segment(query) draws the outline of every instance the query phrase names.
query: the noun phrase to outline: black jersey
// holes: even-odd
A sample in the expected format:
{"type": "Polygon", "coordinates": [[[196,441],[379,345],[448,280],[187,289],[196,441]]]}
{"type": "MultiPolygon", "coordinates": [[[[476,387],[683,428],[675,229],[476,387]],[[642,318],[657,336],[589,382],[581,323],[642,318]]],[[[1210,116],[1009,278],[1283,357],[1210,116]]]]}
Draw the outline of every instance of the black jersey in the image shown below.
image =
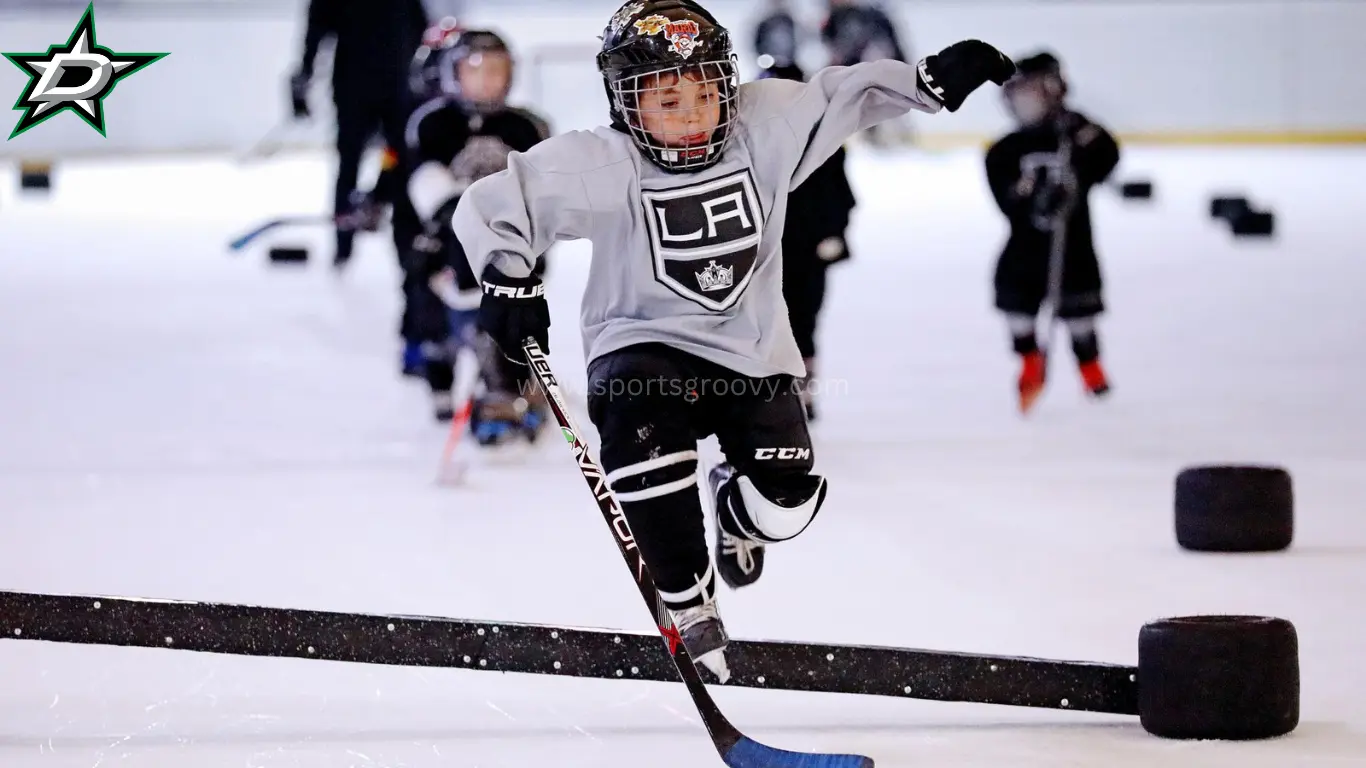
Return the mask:
{"type": "Polygon", "coordinates": [[[300,70],[306,76],[312,76],[314,59],[323,40],[334,38],[332,73],[334,89],[340,99],[364,96],[390,96],[405,88],[410,63],[429,21],[421,0],[311,0],[308,9],[304,46],[300,70]]]}
{"type": "MultiPolygon", "coordinates": [[[[1060,162],[1059,132],[1053,123],[1021,129],[999,139],[986,153],[986,169],[989,185],[999,208],[1009,221],[1010,233],[999,261],[995,280],[999,306],[1010,311],[1030,311],[1044,295],[1053,232],[1036,213],[1036,196],[1042,189],[1041,179],[1060,162]]],[[[1080,295],[1098,294],[1101,288],[1101,274],[1094,246],[1088,190],[1107,179],[1119,161],[1119,147],[1111,133],[1075,111],[1066,115],[1072,140],[1071,167],[1078,183],[1078,198],[1067,223],[1063,289],[1065,294],[1080,295]]]]}
{"type": "Polygon", "coordinates": [[[439,97],[424,104],[415,111],[408,123],[406,142],[415,166],[430,162],[437,162],[447,167],[455,178],[457,186],[452,192],[457,195],[475,181],[506,169],[510,152],[524,152],[550,136],[547,122],[530,111],[510,107],[488,114],[471,112],[453,98],[439,97]]]}

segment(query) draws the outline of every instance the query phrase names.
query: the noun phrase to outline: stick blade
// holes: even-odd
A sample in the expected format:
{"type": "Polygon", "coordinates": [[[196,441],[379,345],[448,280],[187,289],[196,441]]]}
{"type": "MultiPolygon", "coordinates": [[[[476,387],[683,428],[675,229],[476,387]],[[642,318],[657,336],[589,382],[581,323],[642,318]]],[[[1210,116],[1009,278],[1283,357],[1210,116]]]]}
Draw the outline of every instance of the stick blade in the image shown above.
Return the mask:
{"type": "Polygon", "coordinates": [[[729,768],[874,768],[874,761],[870,758],[858,755],[843,755],[795,752],[779,749],[765,745],[747,737],[743,736],[723,755],[723,760],[729,768]]]}
{"type": "Polygon", "coordinates": [[[245,233],[231,241],[228,246],[231,251],[240,251],[249,245],[258,238],[266,233],[287,223],[287,220],[277,219],[265,223],[245,233]]]}

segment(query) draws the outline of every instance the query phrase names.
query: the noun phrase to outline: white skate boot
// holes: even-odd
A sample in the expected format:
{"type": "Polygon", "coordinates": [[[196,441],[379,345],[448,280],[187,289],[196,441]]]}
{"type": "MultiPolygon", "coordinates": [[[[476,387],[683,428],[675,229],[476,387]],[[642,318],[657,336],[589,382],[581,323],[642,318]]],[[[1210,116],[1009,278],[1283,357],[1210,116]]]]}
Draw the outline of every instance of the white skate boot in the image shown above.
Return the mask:
{"type": "Polygon", "coordinates": [[[730,675],[724,655],[728,642],[728,637],[716,608],[716,604],[713,600],[699,606],[670,613],[684,645],[693,660],[715,674],[721,683],[728,682],[730,675]]]}

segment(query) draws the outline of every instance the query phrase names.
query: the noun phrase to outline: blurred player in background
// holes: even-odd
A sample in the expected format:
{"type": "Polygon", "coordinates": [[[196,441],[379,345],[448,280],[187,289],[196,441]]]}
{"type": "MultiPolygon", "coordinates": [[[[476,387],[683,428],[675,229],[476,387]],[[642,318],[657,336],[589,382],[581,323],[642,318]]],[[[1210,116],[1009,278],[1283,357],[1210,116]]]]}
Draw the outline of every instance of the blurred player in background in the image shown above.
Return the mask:
{"type": "MultiPolygon", "coordinates": [[[[829,64],[835,66],[847,66],[862,62],[890,59],[904,62],[909,60],[895,25],[884,10],[863,0],[829,0],[828,14],[820,29],[820,35],[829,53],[829,64]]],[[[866,138],[875,145],[886,146],[897,143],[911,143],[915,138],[908,119],[903,118],[879,124],[865,132],[866,138]]]]}
{"type": "MultiPolygon", "coordinates": [[[[815,421],[816,338],[819,314],[824,302],[827,286],[826,274],[829,266],[850,258],[845,235],[856,200],[845,171],[845,150],[841,146],[800,185],[788,194],[786,222],[782,239],[783,267],[783,294],[793,332],[806,372],[798,384],[808,421],[815,421]]],[[[774,65],[761,70],[760,79],[774,78],[805,81],[805,73],[796,64],[774,65]]]]}
{"type": "Polygon", "coordinates": [[[907,61],[907,57],[894,24],[883,9],[855,0],[829,0],[828,15],[821,28],[821,36],[827,47],[830,55],[830,64],[836,66],[848,66],[856,63],[884,59],[907,61]]]}
{"type": "Polygon", "coordinates": [[[993,144],[985,157],[989,186],[1010,227],[1009,238],[999,258],[994,278],[995,306],[1005,314],[1015,353],[1022,359],[1018,383],[1020,411],[1028,412],[1044,387],[1048,362],[1040,348],[1036,318],[1050,289],[1050,261],[1055,231],[1061,226],[1065,243],[1058,286],[1056,316],[1066,324],[1084,385],[1091,395],[1101,396],[1110,390],[1102,365],[1095,318],[1104,311],[1101,273],[1093,241],[1088,196],[1091,189],[1109,176],[1120,159],[1118,143],[1108,131],[1066,104],[1068,88],[1057,57],[1045,51],[1017,61],[1018,71],[1002,91],[1006,107],[1019,127],[993,144]]]}
{"type": "Polygon", "coordinates": [[[789,0],[767,0],[765,13],[756,24],[753,39],[755,52],[762,70],[776,65],[782,67],[796,64],[801,43],[804,36],[802,26],[791,12],[789,0]]]}
{"type": "MultiPolygon", "coordinates": [[[[507,168],[509,153],[527,151],[551,135],[547,122],[535,113],[506,104],[516,65],[506,41],[493,31],[467,30],[460,33],[452,45],[431,55],[427,79],[432,85],[432,97],[415,110],[406,129],[407,154],[414,171],[408,185],[413,202],[425,228],[406,258],[404,290],[412,326],[406,330],[422,341],[425,375],[432,393],[435,418],[449,421],[460,404],[453,402],[454,367],[460,348],[472,348],[480,362],[480,375],[485,391],[475,400],[470,428],[481,445],[496,444],[519,434],[533,439],[546,418],[544,396],[529,377],[529,370],[504,358],[475,326],[482,290],[449,223],[464,191],[477,180],[507,168]]],[[[544,273],[544,256],[534,270],[538,276],[544,273]]]]}
{"type": "MultiPolygon", "coordinates": [[[[293,114],[299,120],[310,116],[307,95],[314,72],[314,61],[323,40],[333,39],[332,87],[337,121],[336,143],[338,162],[334,200],[336,243],[334,264],[342,266],[351,258],[356,232],[378,227],[376,205],[356,190],[361,159],[371,139],[381,131],[392,148],[400,146],[408,106],[407,79],[411,60],[429,23],[421,0],[311,0],[308,8],[306,32],[300,66],[290,79],[293,114]]],[[[401,184],[393,183],[389,189],[377,189],[377,193],[392,197],[396,219],[409,213],[401,184]]],[[[390,169],[399,159],[391,154],[385,160],[390,169]]]]}

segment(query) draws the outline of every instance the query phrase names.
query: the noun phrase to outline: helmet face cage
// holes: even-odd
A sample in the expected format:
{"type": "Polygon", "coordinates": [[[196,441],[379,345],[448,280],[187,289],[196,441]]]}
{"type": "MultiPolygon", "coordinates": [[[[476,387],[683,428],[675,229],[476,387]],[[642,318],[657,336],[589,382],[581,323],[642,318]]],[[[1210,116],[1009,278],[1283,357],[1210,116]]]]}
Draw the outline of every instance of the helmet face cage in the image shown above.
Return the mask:
{"type": "Polygon", "coordinates": [[[719,162],[733,135],[731,128],[737,112],[738,80],[735,58],[713,59],[684,63],[674,66],[648,66],[607,74],[613,117],[623,123],[637,146],[655,165],[672,172],[693,172],[707,168],[719,162]],[[711,130],[687,119],[698,111],[709,112],[713,103],[717,110],[717,123],[711,130]],[[666,96],[666,92],[675,85],[684,87],[677,99],[666,96]],[[697,133],[709,133],[701,142],[694,139],[697,133]],[[696,93],[700,97],[694,101],[688,94],[696,93]]]}

